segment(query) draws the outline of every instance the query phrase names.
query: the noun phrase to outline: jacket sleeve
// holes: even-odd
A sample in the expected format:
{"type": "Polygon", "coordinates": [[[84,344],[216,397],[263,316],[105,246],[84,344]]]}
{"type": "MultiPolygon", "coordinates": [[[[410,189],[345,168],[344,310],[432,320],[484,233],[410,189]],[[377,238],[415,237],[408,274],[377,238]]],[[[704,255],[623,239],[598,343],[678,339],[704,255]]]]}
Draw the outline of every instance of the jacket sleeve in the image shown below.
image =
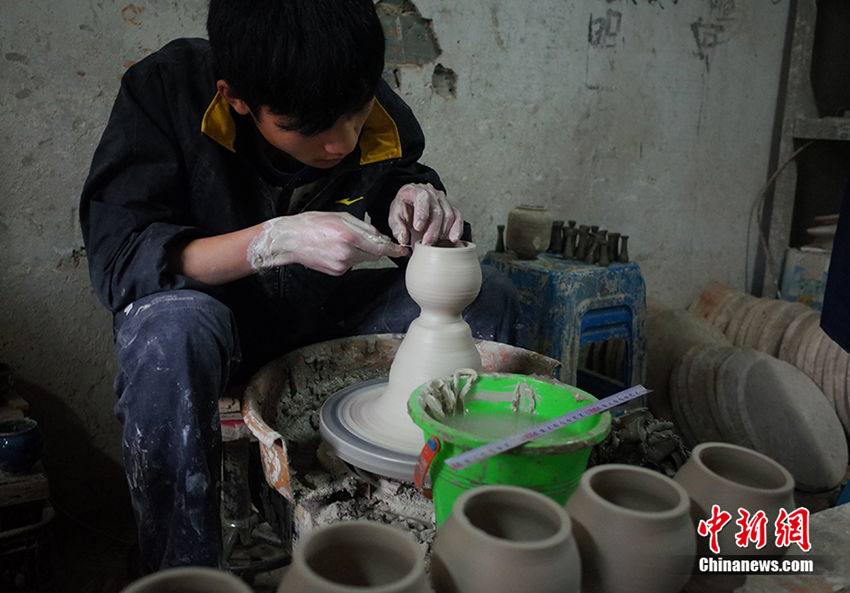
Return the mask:
{"type": "Polygon", "coordinates": [[[131,68],[122,79],[121,87],[83,188],[80,205],[80,219],[92,283],[97,296],[106,307],[114,312],[141,297],[158,291],[203,286],[187,277],[170,272],[166,253],[173,246],[204,234],[198,229],[180,222],[186,218],[188,183],[186,167],[173,125],[168,98],[160,69],[153,60],[146,60],[131,68]]]}

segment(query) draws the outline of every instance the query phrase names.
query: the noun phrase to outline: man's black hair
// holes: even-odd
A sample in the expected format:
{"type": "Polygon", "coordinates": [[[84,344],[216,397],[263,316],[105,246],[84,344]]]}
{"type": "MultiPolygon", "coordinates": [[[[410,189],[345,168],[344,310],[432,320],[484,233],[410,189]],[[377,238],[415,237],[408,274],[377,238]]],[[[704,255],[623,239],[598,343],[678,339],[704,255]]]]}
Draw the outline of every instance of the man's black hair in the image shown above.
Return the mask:
{"type": "Polygon", "coordinates": [[[258,116],[258,107],[267,106],[272,113],[293,117],[291,128],[309,136],[331,127],[340,116],[351,114],[364,107],[375,93],[384,65],[384,34],[372,0],[210,0],[206,29],[211,43],[216,72],[258,116]]]}

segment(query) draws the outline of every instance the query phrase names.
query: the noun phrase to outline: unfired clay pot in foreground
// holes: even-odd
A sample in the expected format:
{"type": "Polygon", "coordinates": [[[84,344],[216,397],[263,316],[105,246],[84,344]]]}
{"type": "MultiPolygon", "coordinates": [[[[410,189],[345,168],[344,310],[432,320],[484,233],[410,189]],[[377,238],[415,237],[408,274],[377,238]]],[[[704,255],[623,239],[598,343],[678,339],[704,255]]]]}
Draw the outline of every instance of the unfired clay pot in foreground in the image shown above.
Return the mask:
{"type": "MultiPolygon", "coordinates": [[[[782,507],[789,513],[794,510],[794,479],[786,468],[767,456],[751,449],[723,442],[704,442],[692,449],[691,458],[679,469],[674,480],[685,488],[691,500],[691,515],[695,526],[711,515],[712,505],[718,505],[720,511],[731,513],[731,521],[718,533],[718,544],[721,556],[742,555],[781,555],[786,548],[777,548],[770,528],[765,546],[759,549],[753,544],[743,548],[736,545],[735,538],[738,529],[734,522],[739,518],[737,509],[742,508],[752,515],[760,510],[765,512],[768,526],[773,526],[782,507]]],[[[714,555],[708,550],[709,538],[699,537],[699,554],[705,556],[714,555]]]]}
{"type": "Polygon", "coordinates": [[[583,474],[576,491],[567,502],[566,509],[572,519],[582,564],[583,593],[677,593],[689,579],[695,557],[696,537],[689,513],[689,499],[684,489],[665,475],[642,467],[620,464],[607,464],[594,467],[583,474]]]}
{"type": "Polygon", "coordinates": [[[276,593],[348,593],[354,591],[362,593],[432,593],[425,571],[424,552],[411,534],[387,525],[370,521],[359,520],[341,522],[321,527],[305,535],[295,546],[291,565],[286,571],[276,593]]]}
{"type": "Polygon", "coordinates": [[[164,570],[144,577],[128,585],[121,593],[252,593],[252,589],[237,577],[224,571],[205,567],[178,567],[164,570]]]}
{"type": "Polygon", "coordinates": [[[431,554],[431,578],[436,593],[514,593],[518,592],[551,593],[578,593],[580,589],[580,561],[570,519],[562,507],[546,496],[526,488],[504,485],[489,485],[468,490],[457,499],[448,518],[437,530],[431,554]]]}
{"type": "Polygon", "coordinates": [[[368,421],[376,431],[390,431],[397,450],[416,455],[421,451],[424,441],[421,429],[414,424],[407,414],[407,400],[417,387],[437,377],[450,376],[459,368],[482,369],[481,360],[469,327],[461,315],[465,307],[474,301],[481,287],[482,275],[475,244],[467,242],[424,245],[417,243],[407,267],[405,279],[408,292],[421,309],[421,313],[410,325],[391,366],[387,388],[374,402],[370,402],[368,413],[363,414],[363,421],[368,421]]]}

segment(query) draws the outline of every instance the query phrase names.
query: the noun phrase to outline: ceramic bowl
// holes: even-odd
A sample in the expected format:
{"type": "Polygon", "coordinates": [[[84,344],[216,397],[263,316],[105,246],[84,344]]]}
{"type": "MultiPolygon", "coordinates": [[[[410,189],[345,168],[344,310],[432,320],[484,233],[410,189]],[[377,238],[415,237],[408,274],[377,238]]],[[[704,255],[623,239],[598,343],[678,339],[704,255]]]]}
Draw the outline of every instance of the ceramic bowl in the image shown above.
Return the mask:
{"type": "Polygon", "coordinates": [[[40,430],[36,421],[30,418],[17,418],[0,421],[0,470],[12,473],[18,473],[28,471],[40,458],[43,446],[43,440],[40,430]]]}

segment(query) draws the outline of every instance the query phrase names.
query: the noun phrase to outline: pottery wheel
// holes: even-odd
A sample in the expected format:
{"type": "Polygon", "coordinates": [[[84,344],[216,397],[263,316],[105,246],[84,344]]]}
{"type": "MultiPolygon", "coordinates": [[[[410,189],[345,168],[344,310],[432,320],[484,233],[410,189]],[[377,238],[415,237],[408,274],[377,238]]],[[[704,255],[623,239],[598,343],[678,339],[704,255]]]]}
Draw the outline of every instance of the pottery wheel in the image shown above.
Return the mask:
{"type": "Polygon", "coordinates": [[[346,387],[330,396],[323,405],[320,412],[320,431],[323,438],[331,447],[339,458],[361,469],[394,479],[405,481],[412,481],[416,464],[418,460],[418,452],[412,453],[401,443],[388,434],[387,427],[376,427],[370,423],[370,416],[367,412],[369,404],[382,394],[387,385],[387,378],[379,378],[346,387]]]}

